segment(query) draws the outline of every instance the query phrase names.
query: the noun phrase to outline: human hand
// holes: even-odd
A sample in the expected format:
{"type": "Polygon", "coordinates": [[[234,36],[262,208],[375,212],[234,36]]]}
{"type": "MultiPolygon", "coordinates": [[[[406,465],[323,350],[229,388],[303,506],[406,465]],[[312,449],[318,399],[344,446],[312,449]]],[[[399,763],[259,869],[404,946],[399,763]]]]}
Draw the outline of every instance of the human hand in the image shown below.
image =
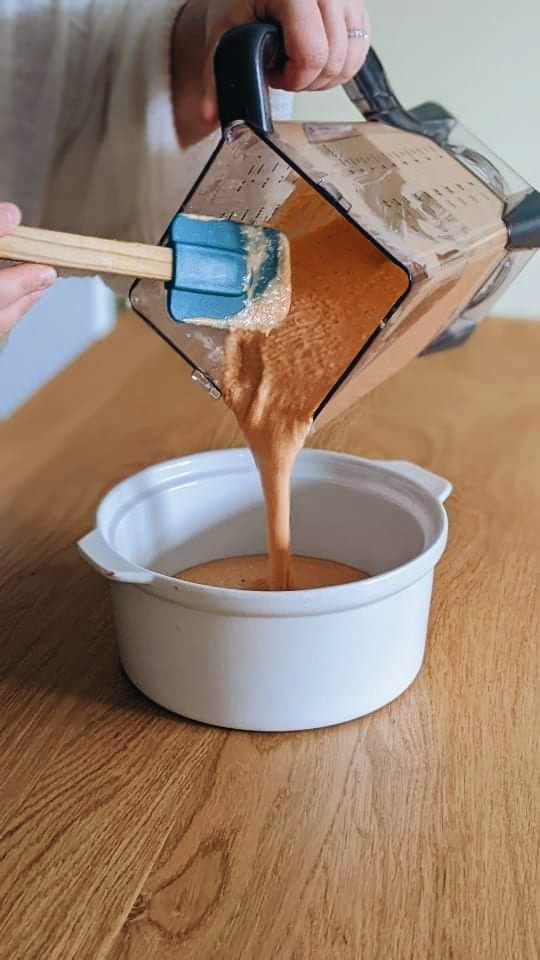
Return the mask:
{"type": "Polygon", "coordinates": [[[213,57],[219,39],[228,29],[252,22],[277,22],[282,28],[287,59],[282,70],[272,71],[268,78],[271,86],[289,91],[322,90],[345,83],[355,75],[364,63],[369,47],[369,18],[362,0],[249,0],[188,0],[177,21],[173,41],[173,81],[177,127],[182,145],[188,145],[211,131],[219,122],[214,88],[213,57]],[[361,36],[351,37],[349,31],[358,31],[361,36]]]}
{"type": "MultiPolygon", "coordinates": [[[[53,283],[56,278],[56,271],[50,267],[31,264],[21,264],[12,267],[0,268],[0,338],[8,333],[29,309],[53,283]]],[[[8,234],[17,227],[21,219],[20,210],[12,203],[0,203],[0,236],[8,234]]]]}

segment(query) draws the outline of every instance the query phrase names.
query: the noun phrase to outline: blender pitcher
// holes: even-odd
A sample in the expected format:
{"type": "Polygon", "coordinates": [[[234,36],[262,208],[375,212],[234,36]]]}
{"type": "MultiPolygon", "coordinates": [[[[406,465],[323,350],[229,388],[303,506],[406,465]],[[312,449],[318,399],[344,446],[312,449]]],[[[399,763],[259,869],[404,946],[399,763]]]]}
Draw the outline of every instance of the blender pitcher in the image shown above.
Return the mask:
{"type": "MultiPolygon", "coordinates": [[[[319,243],[320,257],[312,271],[313,295],[325,299],[329,276],[343,277],[341,244],[320,242],[336,228],[345,236],[353,266],[347,273],[348,301],[352,294],[363,322],[351,325],[350,356],[332,381],[315,414],[318,424],[329,420],[419,354],[463,341],[540,245],[540,195],[479,142],[440,106],[428,102],[407,113],[400,105],[373,50],[358,75],[345,88],[366,119],[351,123],[272,123],[264,72],[284,57],[280,31],[274,25],[252,24],[229,31],[221,40],[214,59],[222,137],[214,153],[180,208],[183,213],[228,219],[248,225],[280,227],[288,236],[291,246],[292,285],[295,292],[295,244],[319,243]],[[354,242],[364,251],[369,243],[375,266],[384,261],[388,280],[380,292],[380,309],[363,317],[363,294],[371,281],[365,270],[354,271],[354,242]]],[[[164,305],[162,287],[154,281],[137,280],[130,293],[132,307],[192,366],[193,378],[218,399],[221,394],[225,340],[229,331],[205,325],[172,321],[164,305]]],[[[161,241],[168,243],[168,230],[161,241]]]]}

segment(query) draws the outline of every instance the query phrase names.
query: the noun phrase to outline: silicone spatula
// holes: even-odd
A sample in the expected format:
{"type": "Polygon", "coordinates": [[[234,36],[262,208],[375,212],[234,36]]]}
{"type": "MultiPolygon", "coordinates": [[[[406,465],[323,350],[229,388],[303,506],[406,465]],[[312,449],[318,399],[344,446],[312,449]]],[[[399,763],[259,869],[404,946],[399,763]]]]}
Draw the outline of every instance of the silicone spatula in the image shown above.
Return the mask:
{"type": "MultiPolygon", "coordinates": [[[[278,275],[288,277],[289,247],[284,234],[270,228],[246,226],[233,221],[194,216],[180,213],[170,222],[167,245],[156,246],[83,236],[20,226],[10,234],[0,238],[0,260],[32,262],[85,272],[113,274],[136,278],[164,280],[168,313],[175,322],[208,321],[225,326],[246,309],[250,303],[264,296],[270,284],[278,275]]],[[[283,299],[283,319],[288,311],[288,303],[283,299]]]]}

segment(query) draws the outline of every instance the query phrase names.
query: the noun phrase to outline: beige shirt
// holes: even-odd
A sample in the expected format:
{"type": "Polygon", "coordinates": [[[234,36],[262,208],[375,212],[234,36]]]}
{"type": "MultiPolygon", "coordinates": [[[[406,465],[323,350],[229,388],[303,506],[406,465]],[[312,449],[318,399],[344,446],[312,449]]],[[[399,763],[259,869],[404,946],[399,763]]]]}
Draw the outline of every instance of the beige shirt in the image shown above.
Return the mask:
{"type": "MultiPolygon", "coordinates": [[[[171,28],[184,0],[0,0],[0,199],[13,201],[21,207],[25,224],[144,242],[156,242],[203,166],[217,136],[183,152],[176,139],[169,87],[169,51],[171,28]]],[[[289,96],[274,96],[273,107],[283,118],[291,108],[289,96]]]]}

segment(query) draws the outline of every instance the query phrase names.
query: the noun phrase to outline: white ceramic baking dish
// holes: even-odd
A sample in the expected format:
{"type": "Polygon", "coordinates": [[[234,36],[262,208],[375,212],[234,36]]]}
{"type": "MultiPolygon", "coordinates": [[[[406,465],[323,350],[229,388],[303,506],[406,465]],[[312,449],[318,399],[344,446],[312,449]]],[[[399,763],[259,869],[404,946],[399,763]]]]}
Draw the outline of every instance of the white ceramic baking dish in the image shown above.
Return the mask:
{"type": "Polygon", "coordinates": [[[180,582],[171,575],[192,565],[228,556],[265,552],[264,511],[258,475],[249,452],[235,449],[197,454],[150,467],[120,483],[105,496],[98,508],[96,529],[79,542],[81,552],[91,565],[110,580],[121,661],[132,682],[152,700],[186,717],[226,727],[268,731],[314,728],[357,718],[389,703],[410,685],[420,669],[424,654],[434,571],[447,542],[447,516],[442,505],[452,489],[449,482],[411,463],[370,461],[338,453],[304,450],[298,457],[293,476],[293,540],[295,553],[352,564],[372,575],[369,580],[324,589],[289,592],[248,592],[180,582]]]}

